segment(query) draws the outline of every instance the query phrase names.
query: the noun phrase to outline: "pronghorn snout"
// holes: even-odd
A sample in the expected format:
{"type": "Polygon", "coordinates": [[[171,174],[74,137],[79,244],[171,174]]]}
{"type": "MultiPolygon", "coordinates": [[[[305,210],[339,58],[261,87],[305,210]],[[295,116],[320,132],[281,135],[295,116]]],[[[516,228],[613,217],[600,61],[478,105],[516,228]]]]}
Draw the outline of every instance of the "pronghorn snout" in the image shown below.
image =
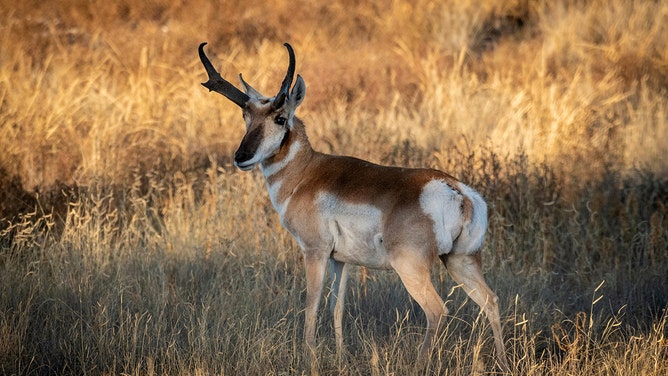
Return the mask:
{"type": "Polygon", "coordinates": [[[234,155],[234,162],[235,166],[244,171],[252,169],[259,161],[257,157],[259,147],[262,140],[262,127],[249,127],[249,131],[244,137],[234,155]]]}
{"type": "Polygon", "coordinates": [[[253,163],[247,163],[253,158],[253,154],[245,150],[240,149],[235,152],[234,158],[234,162],[235,166],[243,170],[245,170],[249,169],[253,167],[253,163]]]}
{"type": "Polygon", "coordinates": [[[242,143],[239,147],[235,153],[234,158],[234,165],[238,168],[244,171],[250,170],[260,161],[256,157],[256,147],[251,147],[246,143],[242,143]]]}

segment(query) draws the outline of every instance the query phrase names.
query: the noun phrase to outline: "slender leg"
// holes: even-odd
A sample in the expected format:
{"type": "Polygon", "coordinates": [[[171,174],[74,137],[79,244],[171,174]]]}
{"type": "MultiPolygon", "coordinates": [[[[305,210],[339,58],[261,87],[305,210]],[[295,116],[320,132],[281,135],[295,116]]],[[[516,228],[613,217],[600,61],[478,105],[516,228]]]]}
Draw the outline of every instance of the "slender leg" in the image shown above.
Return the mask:
{"type": "Polygon", "coordinates": [[[482,270],[480,252],[472,255],[448,255],[442,258],[452,278],[458,283],[463,285],[464,289],[471,299],[475,301],[485,313],[491,325],[493,331],[497,356],[501,365],[505,371],[509,371],[507,358],[502,333],[501,323],[498,305],[498,298],[485,282],[482,270]]]}
{"type": "Polygon", "coordinates": [[[333,315],[335,334],[336,339],[337,353],[341,356],[343,352],[343,346],[342,323],[343,311],[348,273],[348,264],[331,259],[330,262],[330,268],[332,283],[332,293],[330,303],[330,309],[333,315]]]}
{"type": "Polygon", "coordinates": [[[399,275],[404,285],[409,293],[422,308],[427,318],[427,329],[419,356],[424,360],[429,354],[434,338],[438,331],[442,318],[447,314],[447,310],[442,299],[438,294],[431,280],[430,271],[430,262],[414,257],[419,252],[407,252],[407,256],[403,257],[397,257],[392,263],[393,267],[399,275]]]}
{"type": "Polygon", "coordinates": [[[307,354],[312,360],[316,358],[311,356],[315,354],[315,329],[317,318],[317,312],[322,294],[324,280],[327,261],[326,257],[322,257],[316,253],[309,253],[305,252],[304,260],[306,275],[306,298],[305,319],[304,336],[307,349],[307,354]]]}

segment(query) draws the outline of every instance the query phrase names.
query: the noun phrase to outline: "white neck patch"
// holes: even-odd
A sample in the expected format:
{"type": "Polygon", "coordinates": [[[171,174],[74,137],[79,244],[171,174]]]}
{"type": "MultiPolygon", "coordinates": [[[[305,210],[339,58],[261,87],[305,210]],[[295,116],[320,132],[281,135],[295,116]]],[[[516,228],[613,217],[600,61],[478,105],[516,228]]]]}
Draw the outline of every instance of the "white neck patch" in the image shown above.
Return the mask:
{"type": "Polygon", "coordinates": [[[280,217],[281,221],[283,221],[284,215],[290,200],[290,197],[287,197],[284,201],[279,201],[278,196],[282,185],[282,181],[278,181],[270,185],[267,181],[267,187],[271,202],[275,209],[278,213],[280,217]]]}
{"type": "Polygon", "coordinates": [[[300,141],[296,141],[291,144],[288,153],[285,158],[278,162],[267,165],[261,164],[260,168],[266,179],[283,169],[286,165],[292,161],[302,146],[300,141]]]}
{"type": "Polygon", "coordinates": [[[289,164],[295,157],[298,152],[302,147],[300,141],[296,141],[290,145],[288,153],[285,158],[278,162],[267,165],[261,164],[260,168],[266,180],[267,187],[271,202],[278,213],[282,221],[290,199],[289,197],[283,201],[279,201],[279,194],[282,184],[282,180],[280,179],[270,184],[268,179],[279,172],[289,164]]]}

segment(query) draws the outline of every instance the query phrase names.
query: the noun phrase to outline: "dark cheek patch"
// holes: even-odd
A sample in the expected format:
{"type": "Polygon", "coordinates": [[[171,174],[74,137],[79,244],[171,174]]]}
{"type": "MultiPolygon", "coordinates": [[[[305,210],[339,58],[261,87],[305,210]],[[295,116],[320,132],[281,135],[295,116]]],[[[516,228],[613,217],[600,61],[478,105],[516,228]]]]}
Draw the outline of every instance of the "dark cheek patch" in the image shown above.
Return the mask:
{"type": "Polygon", "coordinates": [[[288,143],[291,133],[290,135],[290,130],[286,130],[286,131],[281,142],[281,148],[282,148],[288,143]]]}

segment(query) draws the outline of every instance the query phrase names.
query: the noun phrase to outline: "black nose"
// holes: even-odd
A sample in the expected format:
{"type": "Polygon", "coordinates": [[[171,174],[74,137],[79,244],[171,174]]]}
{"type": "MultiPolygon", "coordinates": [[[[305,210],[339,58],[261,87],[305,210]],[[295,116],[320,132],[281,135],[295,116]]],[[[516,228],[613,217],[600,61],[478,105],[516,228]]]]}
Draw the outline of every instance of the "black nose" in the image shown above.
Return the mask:
{"type": "Polygon", "coordinates": [[[235,152],[235,154],[234,159],[237,164],[242,163],[249,160],[253,157],[253,154],[248,152],[247,150],[240,149],[235,152]]]}

